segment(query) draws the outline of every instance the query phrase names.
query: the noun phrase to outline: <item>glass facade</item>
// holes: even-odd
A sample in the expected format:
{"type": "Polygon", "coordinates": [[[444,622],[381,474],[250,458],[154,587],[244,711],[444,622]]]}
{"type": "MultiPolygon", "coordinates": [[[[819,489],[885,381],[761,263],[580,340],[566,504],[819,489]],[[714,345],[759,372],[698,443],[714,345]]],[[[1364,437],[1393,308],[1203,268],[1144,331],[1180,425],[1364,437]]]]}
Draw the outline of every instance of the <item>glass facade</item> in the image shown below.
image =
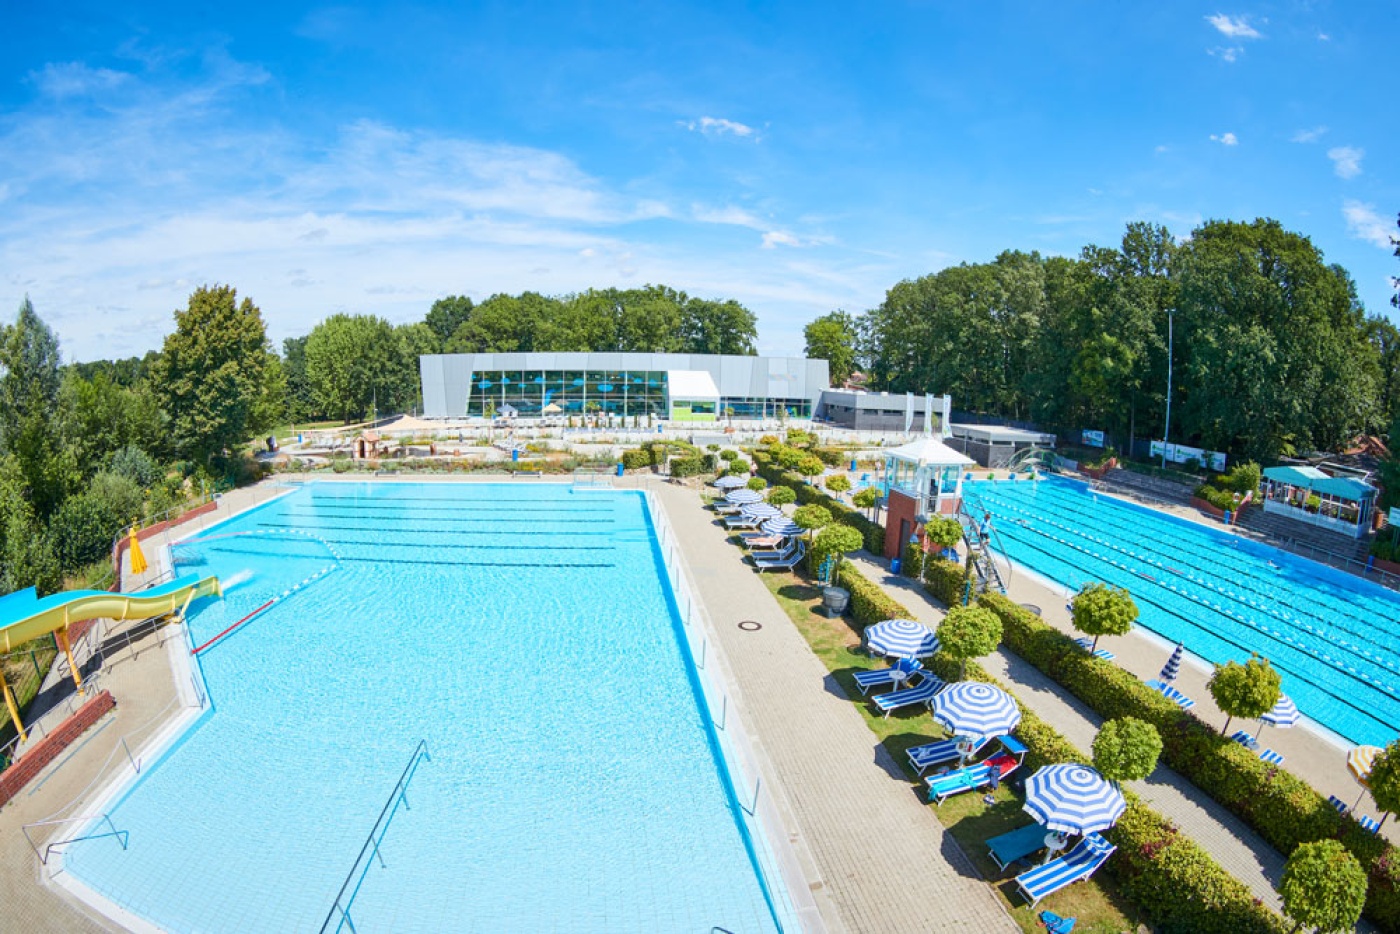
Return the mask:
{"type": "MultiPolygon", "coordinates": [[[[579,370],[507,371],[473,371],[466,413],[469,417],[502,413],[504,405],[515,409],[519,416],[609,414],[627,417],[651,415],[660,418],[669,417],[667,371],[629,371],[579,370]]],[[[788,418],[805,419],[811,416],[811,399],[724,397],[717,404],[712,401],[691,402],[691,413],[725,418],[731,409],[733,417],[744,419],[771,419],[779,417],[780,411],[788,418]]]]}

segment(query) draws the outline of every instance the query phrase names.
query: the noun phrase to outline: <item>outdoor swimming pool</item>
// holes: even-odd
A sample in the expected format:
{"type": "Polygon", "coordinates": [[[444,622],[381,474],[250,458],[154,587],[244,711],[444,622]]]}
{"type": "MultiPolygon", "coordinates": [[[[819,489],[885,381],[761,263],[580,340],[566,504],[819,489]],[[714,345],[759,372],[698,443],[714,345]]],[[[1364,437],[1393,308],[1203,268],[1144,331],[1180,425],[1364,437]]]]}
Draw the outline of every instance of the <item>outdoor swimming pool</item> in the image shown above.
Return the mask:
{"type": "Polygon", "coordinates": [[[406,794],[411,808],[397,813],[353,907],[359,931],[606,930],[774,931],[789,923],[780,881],[763,874],[763,843],[748,831],[703,702],[643,499],[639,493],[575,490],[566,485],[327,483],[307,486],[174,548],[178,571],[219,574],[227,593],[190,613],[192,640],[200,644],[270,599],[315,578],[198,655],[213,707],[156,767],[148,767],[111,813],[117,827],[130,833],[127,851],[108,838],[71,845],[64,868],[89,888],[169,931],[319,931],[378,814],[420,740],[429,748],[406,794]]]}
{"type": "Polygon", "coordinates": [[[1141,611],[1140,624],[1209,661],[1246,660],[1252,650],[1268,658],[1283,675],[1283,688],[1304,714],[1353,742],[1384,746],[1396,737],[1400,721],[1400,595],[1318,564],[1228,533],[1094,493],[1086,484],[1050,477],[1039,482],[973,482],[964,485],[967,510],[977,517],[990,510],[999,540],[1014,561],[1073,590],[1094,580],[1129,589],[1141,611]]]}

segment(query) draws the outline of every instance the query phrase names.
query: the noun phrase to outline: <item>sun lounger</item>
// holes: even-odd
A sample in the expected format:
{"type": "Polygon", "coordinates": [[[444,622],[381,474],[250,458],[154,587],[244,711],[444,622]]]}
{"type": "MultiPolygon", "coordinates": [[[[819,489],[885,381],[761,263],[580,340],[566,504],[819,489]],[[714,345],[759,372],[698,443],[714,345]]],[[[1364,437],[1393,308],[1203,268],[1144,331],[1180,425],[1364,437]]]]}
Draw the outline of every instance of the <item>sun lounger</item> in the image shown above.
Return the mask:
{"type": "Polygon", "coordinates": [[[925,671],[919,684],[886,694],[875,695],[872,700],[876,707],[884,712],[886,719],[891,712],[902,707],[920,704],[928,704],[936,694],[946,686],[944,681],[925,671]]]}
{"type": "Polygon", "coordinates": [[[893,666],[881,669],[874,669],[855,673],[854,679],[862,694],[866,694],[871,688],[902,684],[904,680],[923,667],[921,662],[916,659],[901,658],[893,666]]]}
{"type": "Polygon", "coordinates": [[[1382,824],[1375,819],[1364,815],[1357,819],[1362,828],[1374,834],[1378,833],[1382,824]]]}
{"type": "Polygon", "coordinates": [[[784,542],[783,537],[779,536],[764,535],[744,539],[744,545],[754,551],[770,551],[778,549],[784,542]]]}
{"type": "Polygon", "coordinates": [[[1334,795],[1328,796],[1328,803],[1334,807],[1340,814],[1344,815],[1348,813],[1350,808],[1346,803],[1334,795]]]}
{"type": "Polygon", "coordinates": [[[1195,706],[1195,702],[1174,687],[1161,681],[1155,680],[1151,680],[1144,682],[1147,686],[1157,691],[1167,698],[1175,703],[1183,710],[1189,710],[1195,706]]]}
{"type": "Polygon", "coordinates": [[[1266,748],[1259,753],[1259,758],[1266,763],[1275,766],[1280,765],[1285,761],[1285,757],[1281,754],[1271,749],[1266,748]]]}
{"type": "Polygon", "coordinates": [[[794,554],[799,546],[798,541],[790,541],[782,550],[772,549],[760,549],[752,550],[748,553],[756,560],[760,559],[769,560],[783,560],[794,554]]]}
{"type": "MultiPolygon", "coordinates": [[[[956,746],[959,741],[955,738],[913,747],[906,751],[911,765],[921,777],[926,770],[935,766],[957,761],[962,757],[956,746]]],[[[990,738],[980,738],[973,741],[971,754],[975,755],[985,747],[990,738]]]]}
{"type": "Polygon", "coordinates": [[[1019,765],[1019,761],[1011,755],[1000,753],[983,762],[930,777],[925,779],[929,786],[929,799],[936,805],[953,796],[991,784],[994,776],[998,782],[1005,777],[1019,765]]]}
{"type": "Polygon", "coordinates": [[[1066,854],[1019,875],[1016,880],[1018,889],[1031,907],[1047,896],[1092,875],[1108,858],[1117,849],[1097,833],[1090,833],[1085,836],[1066,854]]]}
{"type": "Polygon", "coordinates": [[[724,519],[725,526],[730,529],[753,528],[759,525],[761,520],[756,517],[744,514],[728,516],[724,519]]]}
{"type": "MultiPolygon", "coordinates": [[[[1092,654],[1096,657],[1106,661],[1112,661],[1116,658],[1115,654],[1104,649],[1095,649],[1092,654]]],[[[1082,637],[1074,640],[1076,644],[1087,651],[1091,649],[1093,642],[1092,638],[1088,637],[1082,637]]]]}
{"type": "Polygon", "coordinates": [[[1044,848],[1047,831],[1045,827],[1039,824],[1030,824],[1012,831],[987,840],[990,858],[1004,871],[1013,863],[1022,860],[1044,848]]]}
{"type": "Polygon", "coordinates": [[[792,569],[805,556],[805,550],[800,544],[794,553],[787,558],[771,559],[755,559],[755,565],[760,571],[777,569],[788,570],[792,569]]]}

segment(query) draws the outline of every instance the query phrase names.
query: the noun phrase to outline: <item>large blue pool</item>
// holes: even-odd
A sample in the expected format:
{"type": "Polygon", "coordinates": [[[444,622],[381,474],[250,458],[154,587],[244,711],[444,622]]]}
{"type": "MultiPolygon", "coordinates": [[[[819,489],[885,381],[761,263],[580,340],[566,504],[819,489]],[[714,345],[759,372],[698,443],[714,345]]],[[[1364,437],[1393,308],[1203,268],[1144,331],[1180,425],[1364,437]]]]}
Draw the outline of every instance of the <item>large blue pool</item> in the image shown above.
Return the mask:
{"type": "Polygon", "coordinates": [[[117,802],[112,820],[130,835],[126,851],[109,838],[75,844],[67,850],[66,870],[96,892],[167,930],[213,932],[318,931],[392,788],[420,739],[430,748],[407,791],[411,809],[398,812],[354,906],[359,931],[770,931],[782,928],[784,896],[760,868],[762,845],[747,829],[703,703],[643,500],[638,493],[573,490],[562,485],[325,483],[302,488],[175,548],[178,570],[216,573],[227,593],[191,612],[192,638],[200,644],[271,598],[294,591],[198,656],[213,709],[117,802]]]}
{"type": "Polygon", "coordinates": [[[1268,658],[1283,675],[1283,688],[1305,714],[1352,742],[1385,746],[1400,732],[1400,595],[1318,564],[1231,534],[1100,495],[1081,483],[1053,478],[1039,482],[975,482],[964,485],[967,508],[976,517],[990,510],[1000,539],[1012,560],[1072,589],[1097,580],[1129,589],[1139,606],[1143,626],[1211,661],[1246,660],[1252,651],[1268,658]]]}

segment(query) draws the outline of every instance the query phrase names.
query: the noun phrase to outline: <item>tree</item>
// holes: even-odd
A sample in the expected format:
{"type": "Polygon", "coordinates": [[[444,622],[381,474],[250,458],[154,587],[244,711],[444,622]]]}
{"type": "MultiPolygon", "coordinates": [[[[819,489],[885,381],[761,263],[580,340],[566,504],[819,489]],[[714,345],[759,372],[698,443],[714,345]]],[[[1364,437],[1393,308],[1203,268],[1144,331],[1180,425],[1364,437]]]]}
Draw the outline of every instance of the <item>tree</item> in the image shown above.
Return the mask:
{"type": "Polygon", "coordinates": [[[844,474],[834,474],[824,479],[824,484],[827,489],[838,494],[851,490],[851,482],[844,474]]]}
{"type": "Polygon", "coordinates": [[[1088,584],[1078,593],[1072,603],[1073,624],[1076,629],[1094,637],[1090,652],[1096,651],[1098,638],[1102,635],[1122,635],[1127,633],[1138,616],[1138,608],[1127,590],[1099,584],[1088,584]]]}
{"type": "Polygon", "coordinates": [[[373,406],[392,410],[402,389],[404,365],[403,345],[389,322],[375,316],[338,314],[327,318],[318,324],[308,337],[305,350],[307,379],[318,405],[326,412],[348,423],[353,419],[363,419],[373,406]]]}
{"type": "Polygon", "coordinates": [[[266,420],[276,411],[269,398],[286,385],[270,385],[271,377],[280,372],[271,353],[261,312],[247,297],[238,303],[236,290],[228,286],[201,287],[191,295],[187,308],[175,311],[176,329],[166,337],[161,355],[152,368],[152,379],[164,409],[171,414],[173,433],[178,450],[191,459],[206,462],[225,451],[236,450],[269,425],[266,420]]]}
{"type": "Polygon", "coordinates": [[[859,550],[864,547],[864,538],[859,530],[845,525],[833,524],[825,527],[815,537],[809,559],[809,567],[819,567],[828,555],[836,555],[836,561],[832,568],[829,580],[834,582],[842,560],[847,553],[859,550]]]}
{"type": "Polygon", "coordinates": [[[778,485],[771,488],[768,492],[766,499],[769,504],[776,506],[780,506],[792,503],[796,501],[796,492],[790,487],[782,485],[778,485]]]}
{"type": "Polygon", "coordinates": [[[411,409],[416,412],[422,410],[422,382],[420,372],[420,356],[437,353],[437,337],[426,324],[420,322],[396,327],[393,331],[400,344],[400,371],[391,402],[397,410],[411,409]]]}
{"type": "Polygon", "coordinates": [[[37,515],[28,499],[24,475],[16,459],[10,455],[0,455],[0,593],[6,593],[32,586],[43,596],[61,589],[62,575],[47,528],[37,515]]]}
{"type": "Polygon", "coordinates": [[[88,380],[71,367],[64,375],[60,392],[61,432],[65,448],[72,452],[76,466],[82,476],[90,476],[119,451],[129,445],[162,457],[169,454],[170,416],[162,410],[149,381],[143,381],[128,387],[115,382],[107,372],[98,371],[88,380]]]}
{"type": "Polygon", "coordinates": [[[1219,708],[1228,715],[1221,732],[1224,736],[1233,717],[1257,718],[1270,710],[1277,702],[1280,696],[1281,675],[1272,668],[1267,659],[1253,655],[1243,666],[1233,661],[1223,665],[1216,665],[1208,687],[1219,708]]]}
{"type": "Polygon", "coordinates": [[[1400,813],[1400,739],[1391,742],[1379,756],[1374,760],[1368,780],[1368,786],[1377,808],[1386,815],[1400,813]]]}
{"type": "Polygon", "coordinates": [[[1163,746],[1160,734],[1152,724],[1132,717],[1123,717],[1107,721],[1103,724],[1092,745],[1094,767],[1107,779],[1116,783],[1141,780],[1149,776],[1155,768],[1163,746]]]}
{"type": "Polygon", "coordinates": [[[73,485],[73,463],[59,445],[59,345],[57,339],[36,313],[27,296],[21,304],[15,323],[0,330],[0,453],[12,456],[21,475],[26,497],[41,520],[52,513],[73,485]]]}
{"type": "Polygon", "coordinates": [[[825,472],[825,465],[817,455],[805,454],[800,457],[795,465],[796,471],[809,479],[819,476],[825,472]]]}
{"type": "Polygon", "coordinates": [[[767,481],[760,477],[754,476],[749,479],[746,484],[747,488],[756,492],[763,492],[767,487],[767,481]]]}
{"type": "Polygon", "coordinates": [[[855,370],[856,355],[855,346],[857,337],[855,323],[851,316],[843,311],[837,309],[807,324],[804,330],[806,357],[828,361],[830,383],[834,386],[842,386],[855,370]]]}
{"type": "Polygon", "coordinates": [[[811,532],[829,525],[832,521],[831,513],[825,507],[813,504],[809,504],[796,509],[793,515],[793,521],[799,526],[811,532]]]}
{"type": "Polygon", "coordinates": [[[1002,639],[1003,627],[1000,618],[990,610],[979,606],[962,606],[950,610],[938,627],[937,634],[941,651],[960,662],[960,680],[966,680],[966,666],[968,660],[985,656],[996,650],[1002,639]]]}
{"type": "Polygon", "coordinates": [[[433,303],[423,322],[432,333],[436,340],[434,353],[442,352],[459,327],[469,319],[474,306],[472,300],[468,297],[454,295],[439,299],[433,303]]]}
{"type": "Polygon", "coordinates": [[[924,536],[926,540],[944,549],[953,548],[962,540],[962,526],[956,519],[946,516],[930,516],[924,527],[924,536]]]}
{"type": "Polygon", "coordinates": [[[680,329],[685,353],[708,354],[753,355],[755,351],[754,344],[757,338],[756,319],[753,313],[735,301],[713,301],[690,298],[682,306],[680,329]]]}
{"type": "Polygon", "coordinates": [[[159,465],[149,454],[134,445],[129,445],[114,452],[107,467],[111,474],[129,479],[140,489],[149,489],[161,480],[163,475],[159,465]]]}
{"type": "Polygon", "coordinates": [[[866,487],[857,491],[852,498],[853,505],[864,510],[872,510],[877,504],[880,497],[880,491],[874,487],[866,487]]]}
{"type": "Polygon", "coordinates": [[[1359,919],[1365,903],[1367,888],[1366,874],[1356,857],[1339,841],[1328,839],[1299,844],[1286,862],[1279,890],[1287,916],[1295,922],[1294,932],[1306,925],[1320,932],[1351,931],[1359,919]]]}
{"type": "Polygon", "coordinates": [[[306,362],[305,349],[309,336],[287,337],[282,344],[282,363],[286,386],[286,399],[287,415],[293,424],[313,420],[324,414],[317,402],[306,373],[306,362]]]}

